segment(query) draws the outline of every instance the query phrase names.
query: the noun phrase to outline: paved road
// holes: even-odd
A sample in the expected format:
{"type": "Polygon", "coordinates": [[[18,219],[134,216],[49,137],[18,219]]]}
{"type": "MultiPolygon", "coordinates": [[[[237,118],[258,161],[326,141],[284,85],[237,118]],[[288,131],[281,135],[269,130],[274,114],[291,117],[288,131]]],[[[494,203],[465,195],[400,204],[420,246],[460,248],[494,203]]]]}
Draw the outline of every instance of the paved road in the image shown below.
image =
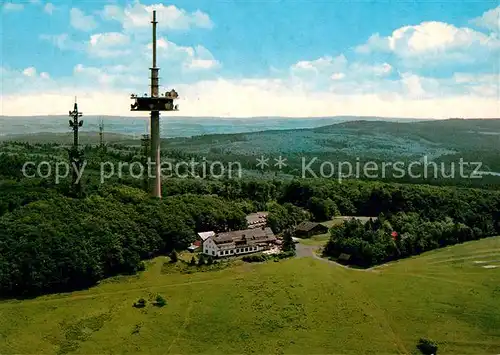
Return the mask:
{"type": "Polygon", "coordinates": [[[317,252],[321,247],[317,246],[313,246],[296,243],[296,253],[297,257],[311,257],[324,262],[332,264],[336,266],[351,270],[368,272],[366,271],[377,272],[376,268],[381,266],[364,269],[353,268],[322,257],[317,254],[317,252]]]}
{"type": "Polygon", "coordinates": [[[296,253],[297,257],[313,257],[317,254],[314,252],[320,248],[321,247],[315,246],[306,245],[298,243],[294,245],[296,245],[296,253]]]}

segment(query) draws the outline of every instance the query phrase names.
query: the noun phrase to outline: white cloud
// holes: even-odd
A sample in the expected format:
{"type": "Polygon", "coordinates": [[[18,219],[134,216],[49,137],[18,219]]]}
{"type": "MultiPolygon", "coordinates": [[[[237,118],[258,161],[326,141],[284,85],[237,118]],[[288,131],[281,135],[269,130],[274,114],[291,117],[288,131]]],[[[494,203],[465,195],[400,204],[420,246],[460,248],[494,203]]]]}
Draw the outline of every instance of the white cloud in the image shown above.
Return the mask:
{"type": "Polygon", "coordinates": [[[215,60],[209,59],[192,59],[183,65],[183,66],[189,70],[204,70],[213,69],[219,66],[219,62],[215,60]]]}
{"type": "Polygon", "coordinates": [[[345,78],[345,74],[343,73],[335,73],[333,74],[332,74],[330,78],[333,80],[340,80],[344,78],[345,78]]]}
{"type": "Polygon", "coordinates": [[[101,12],[103,19],[120,21],[125,30],[149,29],[151,25],[152,15],[152,11],[156,9],[159,30],[168,29],[184,30],[196,27],[209,29],[213,27],[213,23],[208,15],[198,10],[190,13],[173,5],[154,4],[152,5],[144,5],[139,2],[137,2],[132,5],[128,5],[124,8],[114,5],[106,5],[101,12]]]}
{"type": "MultiPolygon", "coordinates": [[[[500,117],[499,92],[499,74],[476,75],[464,72],[440,79],[417,75],[418,69],[436,62],[453,64],[466,61],[475,62],[487,57],[492,58],[500,47],[498,35],[493,33],[488,34],[439,22],[424,22],[418,25],[401,27],[386,37],[375,34],[355,50],[359,53],[385,52],[391,54],[379,62],[362,57],[351,63],[343,54],[296,62],[287,70],[274,72],[279,78],[229,80],[212,76],[221,65],[207,48],[200,46],[184,46],[171,42],[164,35],[158,38],[158,63],[164,76],[181,95],[179,115],[208,116],[303,116],[354,115],[443,118],[448,117],[500,117]],[[177,79],[183,79],[177,84],[172,83],[177,79]]],[[[72,101],[75,94],[82,98],[82,105],[88,104],[87,114],[104,114],[131,115],[129,94],[142,89],[148,91],[148,68],[151,64],[151,45],[140,29],[150,29],[151,11],[155,8],[161,25],[163,15],[163,29],[183,29],[212,26],[208,15],[198,12],[189,13],[174,6],[155,5],[147,6],[137,3],[124,8],[114,5],[107,5],[100,14],[104,19],[120,21],[125,31],[92,34],[86,43],[75,42],[66,34],[42,37],[62,49],[85,49],[90,57],[105,59],[110,64],[91,66],[80,64],[74,67],[73,75],[55,80],[45,73],[26,75],[21,71],[4,75],[9,78],[3,96],[5,114],[57,114],[67,110],[64,100],[72,101]],[[54,100],[54,105],[26,104],[42,99],[37,93],[23,92],[26,97],[19,95],[25,86],[43,93],[46,100],[54,100]],[[46,110],[34,112],[29,110],[46,110]]]]}
{"type": "Polygon", "coordinates": [[[132,72],[132,68],[122,65],[116,65],[104,67],[96,67],[86,66],[82,64],[78,64],[74,68],[73,72],[74,76],[73,78],[80,86],[85,87],[92,88],[92,91],[113,90],[133,90],[144,85],[146,78],[138,76],[132,72]]]}
{"type": "Polygon", "coordinates": [[[325,56],[312,61],[300,61],[290,67],[292,75],[296,75],[309,78],[316,77],[329,77],[332,79],[337,80],[350,77],[371,76],[384,76],[390,73],[393,69],[391,65],[387,63],[373,64],[365,64],[357,62],[349,64],[345,56],[343,54],[336,57],[325,56]]]}
{"type": "Polygon", "coordinates": [[[315,60],[307,61],[300,61],[295,64],[291,67],[292,74],[305,74],[316,73],[316,74],[328,72],[339,71],[344,70],[347,64],[347,60],[343,54],[335,57],[327,56],[321,57],[315,60]]]}
{"type": "Polygon", "coordinates": [[[356,47],[356,53],[367,54],[374,52],[390,52],[403,59],[406,64],[415,66],[428,65],[452,61],[456,63],[465,62],[472,63],[492,55],[500,49],[500,41],[497,35],[492,33],[488,35],[465,27],[459,28],[447,23],[437,22],[424,22],[414,26],[406,26],[396,29],[390,36],[382,37],[378,34],[372,35],[365,44],[356,47]]]}
{"type": "Polygon", "coordinates": [[[10,2],[7,2],[3,4],[2,9],[7,12],[10,11],[14,12],[15,11],[19,11],[23,10],[24,6],[23,4],[10,2]]]}
{"type": "Polygon", "coordinates": [[[52,3],[46,3],[44,7],[44,12],[45,12],[51,15],[54,12],[56,8],[52,3]]]}
{"type": "Polygon", "coordinates": [[[43,40],[48,41],[58,48],[62,50],[81,50],[85,47],[82,43],[75,41],[66,33],[62,33],[64,34],[52,35],[42,34],[38,37],[43,40]]]}
{"type": "Polygon", "coordinates": [[[479,17],[473,18],[475,19],[470,20],[470,23],[479,27],[487,29],[498,32],[500,32],[500,6],[485,12],[479,17]]]}
{"type": "Polygon", "coordinates": [[[334,92],[341,92],[347,88],[350,92],[372,92],[376,89],[384,89],[380,81],[383,78],[388,76],[393,71],[393,67],[387,63],[363,63],[359,62],[349,63],[345,56],[342,54],[336,57],[327,56],[321,57],[315,60],[305,61],[299,61],[290,67],[290,75],[294,83],[307,90],[330,90],[334,92]]]}
{"type": "MultiPolygon", "coordinates": [[[[176,84],[172,85],[180,95],[179,105],[181,110],[174,115],[197,116],[246,117],[257,116],[284,116],[297,117],[339,115],[373,115],[391,117],[411,117],[434,118],[459,117],[500,117],[500,110],[496,96],[484,96],[482,92],[488,89],[481,81],[491,82],[495,78],[458,77],[459,81],[471,82],[475,88],[464,92],[450,93],[442,89],[451,83],[444,82],[442,88],[436,79],[419,77],[411,73],[402,73],[393,90],[387,93],[373,91],[364,93],[350,91],[348,85],[337,92],[309,90],[288,79],[278,79],[206,80],[191,84],[176,84]]],[[[144,78],[126,75],[128,67],[118,66],[100,68],[76,65],[73,77],[55,81],[48,78],[42,81],[42,74],[28,77],[22,73],[2,70],[2,75],[7,78],[6,82],[14,83],[20,90],[9,94],[5,91],[2,98],[3,103],[1,115],[60,114],[67,111],[67,106],[73,102],[74,95],[78,95],[79,103],[86,114],[105,114],[130,116],[130,87],[144,82],[144,78]]]]}
{"type": "Polygon", "coordinates": [[[390,64],[386,63],[367,64],[356,62],[349,65],[348,70],[349,76],[353,78],[360,78],[360,77],[368,79],[372,77],[382,77],[387,75],[392,72],[393,68],[390,64]]]}
{"type": "Polygon", "coordinates": [[[70,23],[73,28],[83,31],[91,31],[97,27],[97,23],[92,15],[87,15],[81,10],[77,8],[71,8],[70,13],[70,23]]]}
{"type": "Polygon", "coordinates": [[[460,73],[455,73],[454,78],[455,82],[459,84],[464,83],[483,83],[492,84],[500,86],[500,74],[480,74],[460,73]]]}
{"type": "Polygon", "coordinates": [[[2,79],[2,90],[0,90],[0,98],[1,106],[5,104],[4,98],[7,92],[14,96],[21,95],[26,92],[36,94],[37,90],[54,89],[54,83],[46,72],[39,73],[35,67],[28,67],[24,69],[14,70],[0,66],[0,76],[2,79]]]}
{"type": "Polygon", "coordinates": [[[124,17],[124,12],[122,8],[116,5],[105,5],[103,9],[100,13],[101,17],[106,20],[110,20],[123,21],[124,17]]]}
{"type": "MultiPolygon", "coordinates": [[[[169,41],[166,37],[162,37],[157,40],[157,51],[158,61],[165,63],[165,62],[172,63],[180,63],[185,70],[205,70],[218,68],[221,64],[215,59],[210,51],[204,47],[199,45],[195,47],[181,46],[169,41]]],[[[146,50],[141,52],[146,53],[146,57],[148,61],[152,60],[152,43],[150,43],[146,46],[146,50]]]]}
{"type": "MultiPolygon", "coordinates": [[[[498,117],[500,113],[496,100],[472,95],[465,95],[448,98],[415,99],[396,94],[387,99],[377,94],[356,95],[345,95],[304,91],[288,86],[287,82],[268,80],[245,80],[233,81],[220,79],[200,82],[194,85],[180,85],[174,86],[181,96],[179,101],[180,111],[174,115],[237,117],[269,116],[309,117],[331,115],[348,115],[398,117],[445,118],[450,117],[498,117]],[[213,102],[219,102],[216,106],[213,102]]],[[[72,88],[72,90],[46,90],[42,94],[36,93],[21,95],[5,96],[1,114],[6,115],[59,114],[67,111],[67,105],[71,106],[74,95],[78,95],[79,105],[87,115],[103,114],[131,116],[129,93],[124,91],[108,90],[77,90],[72,88]]],[[[167,120],[168,112],[163,115],[167,120]]]]}
{"type": "Polygon", "coordinates": [[[498,99],[500,96],[500,74],[481,74],[459,73],[455,73],[453,77],[454,83],[462,86],[466,92],[478,95],[485,97],[490,97],[498,99]]]}
{"type": "Polygon", "coordinates": [[[23,72],[24,75],[29,77],[33,77],[36,76],[37,72],[36,74],[36,68],[32,67],[27,67],[29,68],[26,68],[23,72]]]}
{"type": "MultiPolygon", "coordinates": [[[[346,73],[348,64],[346,57],[342,54],[335,57],[329,56],[324,56],[314,60],[300,61],[291,66],[289,70],[290,76],[292,79],[293,84],[298,86],[305,90],[313,90],[319,88],[326,88],[331,82],[333,76],[338,73],[346,73]]],[[[339,76],[337,74],[337,80],[339,80],[339,76]]]]}
{"type": "Polygon", "coordinates": [[[421,79],[416,75],[403,73],[405,74],[402,74],[402,79],[401,81],[410,97],[417,97],[415,98],[423,97],[425,94],[424,88],[423,90],[421,79]]]}
{"type": "MultiPolygon", "coordinates": [[[[112,59],[115,65],[119,64],[123,67],[128,69],[128,74],[140,72],[146,79],[148,74],[147,68],[151,65],[152,57],[152,43],[142,42],[129,34],[117,32],[91,34],[86,42],[75,42],[68,34],[50,35],[41,35],[40,38],[50,42],[62,50],[72,50],[85,51],[90,58],[97,58],[108,61],[112,59]]],[[[223,65],[216,59],[208,49],[200,45],[192,47],[178,45],[170,41],[165,37],[159,37],[157,43],[158,65],[162,68],[162,72],[167,74],[170,79],[173,75],[178,77],[192,73],[194,75],[199,76],[201,72],[212,72],[223,65]]]]}
{"type": "Polygon", "coordinates": [[[90,39],[88,43],[88,47],[87,51],[91,56],[105,58],[126,56],[131,54],[130,41],[130,37],[124,34],[116,32],[109,32],[107,33],[100,33],[91,35],[90,39]]]}
{"type": "Polygon", "coordinates": [[[386,37],[382,37],[377,33],[370,36],[366,43],[363,44],[356,47],[355,46],[355,51],[360,54],[368,54],[372,52],[379,51],[389,51],[388,41],[386,37]]]}

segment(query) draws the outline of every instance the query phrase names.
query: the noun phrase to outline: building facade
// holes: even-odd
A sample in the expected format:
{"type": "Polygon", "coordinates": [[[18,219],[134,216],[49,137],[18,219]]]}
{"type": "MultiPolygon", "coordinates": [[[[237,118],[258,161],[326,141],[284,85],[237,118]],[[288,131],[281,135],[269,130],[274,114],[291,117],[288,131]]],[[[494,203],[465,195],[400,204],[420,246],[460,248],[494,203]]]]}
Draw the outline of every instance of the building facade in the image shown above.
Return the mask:
{"type": "Polygon", "coordinates": [[[250,229],[217,234],[206,239],[203,244],[203,253],[215,257],[224,257],[233,256],[258,252],[270,249],[276,244],[276,237],[270,228],[256,228],[254,229],[250,229]]]}

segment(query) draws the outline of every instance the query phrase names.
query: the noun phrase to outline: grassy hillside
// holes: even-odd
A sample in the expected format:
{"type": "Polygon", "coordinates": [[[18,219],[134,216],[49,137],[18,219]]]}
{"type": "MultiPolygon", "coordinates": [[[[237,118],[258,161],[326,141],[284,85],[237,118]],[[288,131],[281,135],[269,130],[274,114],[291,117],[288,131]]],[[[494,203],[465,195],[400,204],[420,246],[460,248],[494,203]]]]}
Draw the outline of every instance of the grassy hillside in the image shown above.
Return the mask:
{"type": "Polygon", "coordinates": [[[490,238],[431,252],[369,271],[350,270],[323,260],[307,257],[266,264],[242,264],[225,270],[190,274],[162,274],[163,257],[152,260],[146,271],[137,276],[111,279],[90,290],[20,301],[7,301],[0,303],[0,353],[142,353],[155,354],[178,353],[265,353],[269,354],[298,353],[412,353],[420,336],[438,341],[440,354],[496,354],[500,352],[500,309],[497,304],[500,293],[500,238],[490,238]],[[143,309],[132,308],[132,304],[140,298],[151,299],[158,293],[167,299],[167,305],[161,308],[149,304],[143,309]],[[488,264],[499,268],[485,268],[488,264]]]}

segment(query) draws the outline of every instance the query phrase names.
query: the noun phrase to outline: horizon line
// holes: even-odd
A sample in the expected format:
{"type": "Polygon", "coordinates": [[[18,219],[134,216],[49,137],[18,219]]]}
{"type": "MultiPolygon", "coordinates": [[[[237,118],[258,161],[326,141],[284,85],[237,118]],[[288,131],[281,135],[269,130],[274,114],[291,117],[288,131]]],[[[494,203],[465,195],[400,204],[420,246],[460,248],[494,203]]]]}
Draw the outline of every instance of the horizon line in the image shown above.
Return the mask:
{"type": "MultiPolygon", "coordinates": [[[[395,120],[397,119],[402,120],[433,120],[437,121],[444,120],[495,120],[500,119],[500,117],[452,117],[442,118],[434,117],[436,118],[428,117],[402,117],[390,116],[344,115],[322,116],[245,116],[189,116],[162,116],[165,118],[189,118],[232,119],[308,119],[320,119],[343,118],[361,118],[359,119],[367,118],[395,120]]],[[[60,114],[55,115],[49,114],[36,114],[32,115],[0,115],[0,118],[20,118],[43,117],[65,117],[68,115],[60,114]]],[[[84,117],[103,117],[124,118],[145,119],[149,119],[149,116],[127,116],[119,115],[97,114],[89,114],[84,117]]]]}

